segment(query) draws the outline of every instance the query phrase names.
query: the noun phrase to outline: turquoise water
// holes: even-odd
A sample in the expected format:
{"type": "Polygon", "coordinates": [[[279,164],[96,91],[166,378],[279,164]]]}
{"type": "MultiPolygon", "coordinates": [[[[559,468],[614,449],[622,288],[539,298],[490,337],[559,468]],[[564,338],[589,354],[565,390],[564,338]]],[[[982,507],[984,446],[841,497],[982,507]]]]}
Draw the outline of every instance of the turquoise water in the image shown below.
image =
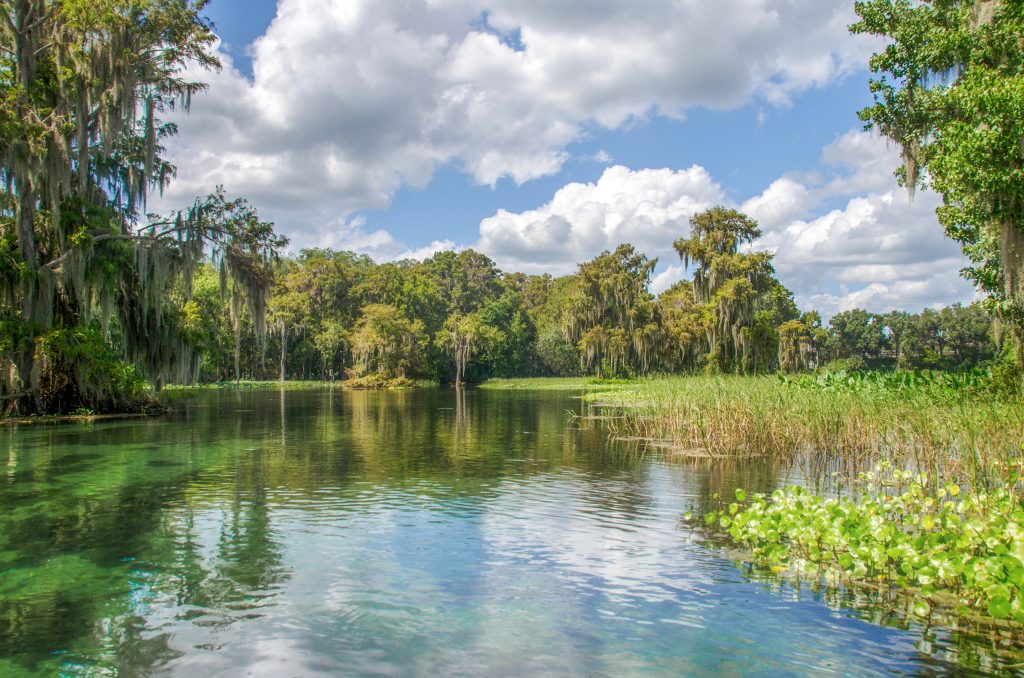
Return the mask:
{"type": "Polygon", "coordinates": [[[617,449],[596,421],[580,420],[581,401],[559,392],[346,392],[325,390],[208,392],[177,402],[178,413],[159,419],[0,428],[0,675],[332,676],[337,675],[640,675],[925,674],[998,669],[998,654],[981,642],[906,624],[900,616],[791,583],[757,581],[690,530],[682,516],[707,504],[712,493],[731,494],[736,486],[766,491],[793,479],[763,462],[723,465],[667,464],[617,449]]]}

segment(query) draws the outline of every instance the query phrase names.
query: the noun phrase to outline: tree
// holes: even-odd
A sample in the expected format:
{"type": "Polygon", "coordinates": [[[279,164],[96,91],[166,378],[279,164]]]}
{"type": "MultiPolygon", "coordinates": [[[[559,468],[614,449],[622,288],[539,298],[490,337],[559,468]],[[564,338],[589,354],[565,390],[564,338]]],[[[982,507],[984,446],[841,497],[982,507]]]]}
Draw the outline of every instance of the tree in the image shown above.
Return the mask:
{"type": "Polygon", "coordinates": [[[952,354],[952,358],[957,366],[974,365],[981,361],[992,357],[995,344],[992,337],[992,321],[977,302],[965,307],[958,303],[941,309],[940,316],[947,342],[952,354]]]}
{"type": "Polygon", "coordinates": [[[355,361],[355,375],[360,376],[374,371],[387,377],[406,377],[409,372],[418,367],[426,337],[421,320],[412,320],[400,309],[386,304],[371,304],[364,307],[351,338],[351,347],[355,361]]]}
{"type": "Polygon", "coordinates": [[[778,327],[778,357],[779,369],[784,372],[790,372],[808,369],[813,366],[814,346],[811,328],[799,319],[793,319],[785,322],[778,327]]]}
{"type": "Polygon", "coordinates": [[[855,3],[859,21],[850,27],[854,33],[881,36],[890,42],[884,50],[871,58],[870,69],[880,76],[870,82],[876,103],[860,112],[861,119],[902,147],[904,165],[896,172],[901,182],[911,190],[928,186],[942,195],[944,204],[937,211],[939,221],[949,236],[959,241],[972,263],[963,273],[991,297],[987,306],[1009,323],[1020,340],[1024,326],[1024,148],[1019,141],[1024,137],[1024,41],[1024,4],[1009,0],[871,0],[855,3]]]}
{"type": "Polygon", "coordinates": [[[881,317],[862,309],[853,309],[836,314],[830,322],[830,351],[834,357],[839,359],[860,358],[866,361],[880,358],[887,341],[881,317]]]}
{"type": "Polygon", "coordinates": [[[485,322],[480,312],[467,315],[453,315],[448,318],[440,335],[439,342],[444,347],[455,357],[455,368],[454,383],[456,387],[461,387],[467,366],[474,352],[485,346],[497,344],[504,340],[505,336],[501,331],[485,322]]]}
{"type": "Polygon", "coordinates": [[[448,313],[468,314],[478,309],[485,301],[498,295],[501,291],[499,272],[493,261],[484,255],[472,250],[465,250],[458,253],[447,251],[440,252],[423,264],[436,282],[441,298],[448,302],[448,313]]]}
{"type": "Polygon", "coordinates": [[[609,362],[614,373],[621,368],[643,373],[649,369],[658,347],[659,324],[653,297],[647,289],[652,271],[657,262],[637,252],[631,245],[622,244],[613,252],[605,251],[589,262],[581,264],[573,284],[573,290],[562,315],[563,330],[567,339],[577,345],[585,369],[595,368],[599,378],[603,378],[605,361],[609,362]]]}
{"type": "MultiPolygon", "coordinates": [[[[243,201],[228,201],[220,191],[167,219],[140,223],[148,192],[165,186],[175,169],[161,157],[161,142],[176,132],[175,125],[162,123],[160,114],[188,103],[204,86],[181,77],[185,65],[218,66],[209,49],[216,37],[200,14],[203,2],[178,0],[21,0],[0,6],[0,226],[0,326],[8,340],[0,343],[0,394],[10,411],[39,409],[37,359],[63,343],[45,340],[51,332],[75,332],[95,322],[107,341],[114,317],[122,354],[140,366],[158,387],[166,379],[189,380],[198,372],[198,360],[167,303],[168,292],[180,278],[187,294],[192,273],[205,257],[214,257],[235,311],[247,302],[261,327],[268,265],[283,244],[243,201]]],[[[75,368],[74,379],[86,400],[97,402],[86,366],[73,361],[47,360],[47,364],[75,368]]]]}
{"type": "Polygon", "coordinates": [[[722,369],[737,365],[742,367],[752,355],[755,347],[754,325],[760,297],[778,284],[773,277],[772,254],[764,252],[740,252],[741,245],[752,243],[762,233],[753,219],[733,209],[714,207],[691,217],[691,237],[678,239],[674,245],[686,267],[694,266],[693,289],[695,301],[706,306],[704,329],[708,351],[706,361],[722,369]]]}
{"type": "Polygon", "coordinates": [[[895,310],[881,316],[881,320],[887,334],[887,342],[892,352],[897,366],[902,366],[904,363],[904,353],[902,345],[903,338],[906,336],[909,330],[912,316],[909,312],[895,310]]]}
{"type": "Polygon", "coordinates": [[[669,359],[672,366],[695,369],[704,357],[703,346],[705,342],[709,309],[696,300],[692,283],[684,280],[677,283],[661,294],[657,300],[665,332],[671,341],[674,355],[669,359]]]}
{"type": "Polygon", "coordinates": [[[345,327],[338,321],[332,318],[324,321],[313,336],[313,343],[320,355],[322,368],[326,371],[326,377],[333,382],[336,374],[335,365],[338,364],[344,350],[348,345],[348,333],[345,327]]]}

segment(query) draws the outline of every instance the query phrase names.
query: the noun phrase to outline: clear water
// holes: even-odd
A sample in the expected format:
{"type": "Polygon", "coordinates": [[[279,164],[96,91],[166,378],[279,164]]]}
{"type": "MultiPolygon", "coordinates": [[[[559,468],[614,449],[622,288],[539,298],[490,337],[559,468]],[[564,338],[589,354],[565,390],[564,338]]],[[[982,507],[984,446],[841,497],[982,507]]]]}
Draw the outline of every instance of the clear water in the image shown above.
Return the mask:
{"type": "Polygon", "coordinates": [[[870,622],[892,618],[869,609],[848,609],[823,594],[781,583],[759,583],[688,529],[681,516],[738,487],[768,490],[791,479],[763,462],[728,466],[672,465],[617,450],[597,423],[572,419],[582,405],[569,394],[545,392],[368,392],[256,390],[209,392],[181,401],[176,414],[161,419],[0,428],[0,675],[332,676],[337,675],[730,675],[939,673],[999,669],[985,644],[904,624],[902,629],[870,622]]]}

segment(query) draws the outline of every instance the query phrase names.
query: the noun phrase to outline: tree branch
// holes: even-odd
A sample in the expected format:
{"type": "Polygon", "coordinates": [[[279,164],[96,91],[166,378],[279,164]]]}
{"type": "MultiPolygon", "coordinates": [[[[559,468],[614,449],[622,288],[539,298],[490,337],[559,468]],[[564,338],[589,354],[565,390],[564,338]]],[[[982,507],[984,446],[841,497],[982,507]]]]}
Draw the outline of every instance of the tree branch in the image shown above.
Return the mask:
{"type": "MultiPolygon", "coordinates": [[[[116,234],[106,233],[93,236],[92,243],[115,240],[128,241],[151,241],[157,244],[166,237],[178,231],[179,227],[175,226],[158,232],[149,234],[116,234]]],[[[211,235],[231,235],[221,227],[213,227],[207,232],[195,232],[200,238],[210,243],[216,242],[211,235]]],[[[65,260],[77,250],[71,249],[43,266],[55,272],[65,260]]],[[[143,230],[175,222],[166,221],[147,225],[143,230]]]]}

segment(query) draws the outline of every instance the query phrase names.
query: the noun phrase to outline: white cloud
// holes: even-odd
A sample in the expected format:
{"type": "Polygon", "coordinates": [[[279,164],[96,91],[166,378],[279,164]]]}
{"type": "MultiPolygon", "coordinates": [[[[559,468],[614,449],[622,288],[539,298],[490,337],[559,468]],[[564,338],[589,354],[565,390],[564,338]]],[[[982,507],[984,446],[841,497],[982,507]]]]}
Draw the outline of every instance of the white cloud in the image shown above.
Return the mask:
{"type": "Polygon", "coordinates": [[[762,229],[769,230],[802,215],[808,208],[811,201],[811,191],[803,184],[791,178],[783,177],[773,182],[763,193],[748,200],[741,207],[742,211],[746,213],[758,221],[762,229]]]}
{"type": "Polygon", "coordinates": [[[179,120],[181,134],[169,149],[181,172],[160,205],[182,204],[222,183],[231,194],[246,196],[289,235],[309,233],[361,209],[384,207],[402,185],[425,186],[440,165],[456,164],[480,183],[492,184],[504,177],[520,182],[557,172],[568,157],[567,147],[594,125],[613,129],[657,113],[679,117],[690,107],[732,108],[758,98],[767,104],[786,105],[792,93],[825,84],[863,64],[872,45],[847,33],[853,8],[844,0],[644,0],[628,4],[600,0],[279,0],[277,15],[265,34],[251,46],[254,77],[250,82],[229,64],[220,74],[203,74],[212,91],[195,99],[191,116],[179,120]]]}
{"type": "Polygon", "coordinates": [[[657,295],[667,290],[674,284],[683,280],[686,276],[686,269],[681,265],[670,265],[663,271],[655,275],[651,280],[649,287],[651,292],[657,295]]]}
{"type": "Polygon", "coordinates": [[[672,245],[676,238],[687,235],[689,216],[724,200],[723,190],[702,167],[695,166],[685,170],[654,169],[634,170],[618,165],[606,169],[597,183],[571,183],[558,190],[550,202],[534,210],[518,213],[502,210],[480,223],[480,239],[473,247],[489,255],[504,269],[528,272],[568,273],[575,269],[578,262],[588,259],[601,251],[628,242],[649,256],[676,258],[672,245]]]}
{"type": "Polygon", "coordinates": [[[914,310],[929,306],[974,299],[973,287],[958,274],[966,262],[957,244],[945,237],[934,213],[942,200],[934,193],[920,191],[912,201],[907,191],[897,186],[893,171],[900,161],[898,151],[876,135],[854,130],[843,135],[824,148],[821,159],[826,176],[788,190],[778,191],[777,182],[763,194],[745,204],[749,207],[789,211],[788,219],[765,220],[765,236],[759,244],[776,252],[776,267],[782,280],[795,291],[801,305],[821,310],[826,316],[856,307],[882,312],[898,308],[914,310]],[[822,212],[817,205],[838,203],[842,206],[822,212]],[[804,202],[802,212],[794,195],[799,195],[804,202]]]}
{"type": "MultiPolygon", "coordinates": [[[[821,310],[825,316],[858,306],[881,312],[898,307],[910,309],[974,299],[973,288],[958,275],[965,262],[957,244],[945,237],[934,215],[940,200],[934,193],[921,192],[913,202],[891,175],[899,156],[873,135],[854,131],[839,138],[822,151],[822,175],[782,177],[755,196],[736,206],[758,220],[764,234],[754,247],[773,251],[780,280],[794,291],[801,306],[821,310]]],[[[508,269],[565,273],[604,250],[628,241],[650,256],[660,257],[663,267],[651,282],[651,290],[661,292],[685,275],[671,244],[689,233],[689,216],[714,204],[731,204],[710,174],[698,165],[685,170],[634,170],[615,165],[593,184],[569,184],[558,191],[550,202],[534,210],[514,214],[503,210],[480,223],[480,239],[474,246],[508,269]]]]}
{"type": "Polygon", "coordinates": [[[424,247],[412,248],[395,238],[391,233],[384,229],[368,230],[364,218],[358,217],[351,219],[338,221],[312,233],[301,233],[289,243],[291,251],[296,251],[306,248],[327,248],[352,251],[358,254],[365,254],[380,262],[410,259],[423,260],[441,251],[461,249],[454,242],[448,239],[433,241],[424,247]]]}

